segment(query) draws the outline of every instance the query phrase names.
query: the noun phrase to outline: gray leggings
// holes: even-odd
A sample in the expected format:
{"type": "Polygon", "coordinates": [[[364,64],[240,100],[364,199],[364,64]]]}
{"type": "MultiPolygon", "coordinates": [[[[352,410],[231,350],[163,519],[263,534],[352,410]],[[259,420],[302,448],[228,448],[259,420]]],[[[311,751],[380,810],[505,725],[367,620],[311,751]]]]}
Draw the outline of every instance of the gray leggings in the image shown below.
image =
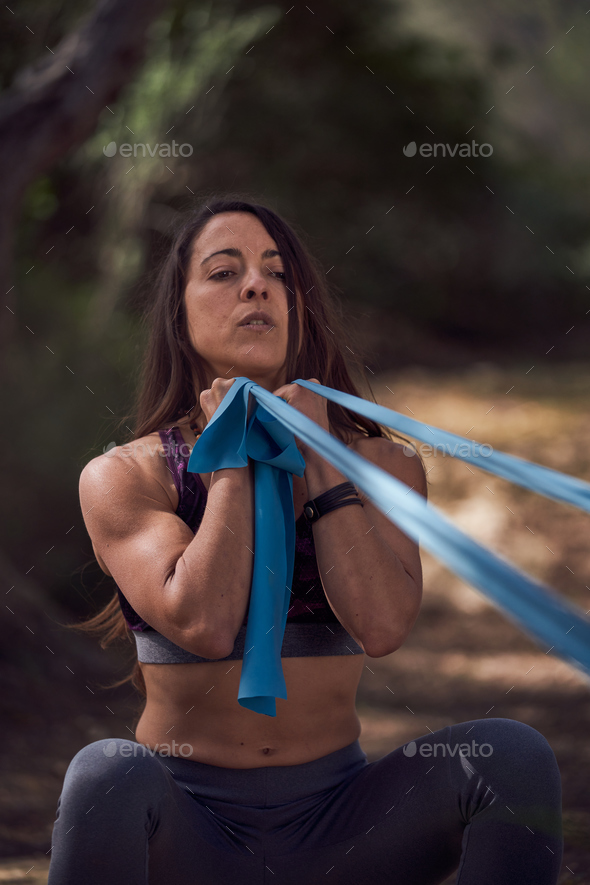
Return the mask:
{"type": "Polygon", "coordinates": [[[538,731],[516,720],[496,718],[459,723],[421,737],[369,764],[358,741],[318,759],[299,765],[228,769],[182,758],[162,756],[133,741],[106,739],[89,744],[75,755],[66,774],[53,833],[49,885],[261,885],[426,885],[441,882],[457,868],[459,885],[556,885],[562,857],[560,772],[551,747],[538,731]]]}

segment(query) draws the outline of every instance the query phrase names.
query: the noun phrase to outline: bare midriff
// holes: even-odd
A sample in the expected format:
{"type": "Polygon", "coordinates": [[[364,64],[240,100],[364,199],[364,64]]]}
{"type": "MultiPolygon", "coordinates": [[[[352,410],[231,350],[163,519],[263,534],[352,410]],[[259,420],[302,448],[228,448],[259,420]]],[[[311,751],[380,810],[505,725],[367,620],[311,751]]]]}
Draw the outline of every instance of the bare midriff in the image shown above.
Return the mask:
{"type": "Polygon", "coordinates": [[[136,729],[136,740],[156,751],[227,768],[251,768],[265,766],[297,765],[317,759],[348,745],[360,737],[361,725],[355,709],[356,692],[364,664],[365,655],[319,656],[299,658],[281,658],[288,699],[276,698],[276,718],[241,707],[237,700],[242,664],[242,660],[179,664],[140,664],[146,685],[148,701],[136,729]]]}

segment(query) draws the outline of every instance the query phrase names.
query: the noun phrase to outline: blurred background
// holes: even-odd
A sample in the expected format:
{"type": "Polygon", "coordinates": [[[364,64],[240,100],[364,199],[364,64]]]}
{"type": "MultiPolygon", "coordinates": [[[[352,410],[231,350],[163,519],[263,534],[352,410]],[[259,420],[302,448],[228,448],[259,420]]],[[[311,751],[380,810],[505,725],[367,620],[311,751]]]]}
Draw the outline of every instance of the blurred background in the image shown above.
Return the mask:
{"type": "MultiPolygon", "coordinates": [[[[3,721],[0,842],[0,882],[44,881],[55,807],[68,762],[79,748],[100,737],[132,734],[141,701],[131,688],[104,688],[127,671],[131,645],[101,651],[96,642],[62,627],[102,607],[114,590],[94,562],[78,504],[77,485],[81,467],[115,440],[120,419],[130,413],[144,340],[140,322],[152,271],[166,250],[175,219],[205,195],[230,191],[265,203],[291,221],[328,273],[380,403],[421,420],[590,481],[590,200],[589,15],[579,0],[475,4],[462,0],[324,0],[320,7],[232,0],[206,2],[115,0],[23,3],[3,8],[0,59],[0,282],[4,287],[0,398],[4,422],[1,511],[3,721]],[[118,152],[122,144],[147,144],[133,157],[118,152]]],[[[425,554],[424,609],[409,639],[396,654],[368,662],[358,695],[363,745],[371,760],[428,730],[488,714],[518,719],[543,731],[558,757],[563,776],[566,849],[561,882],[590,883],[589,685],[575,669],[544,653],[484,598],[425,554]]],[[[588,524],[585,515],[478,472],[442,454],[425,458],[431,500],[467,531],[580,606],[590,610],[588,524]]]]}

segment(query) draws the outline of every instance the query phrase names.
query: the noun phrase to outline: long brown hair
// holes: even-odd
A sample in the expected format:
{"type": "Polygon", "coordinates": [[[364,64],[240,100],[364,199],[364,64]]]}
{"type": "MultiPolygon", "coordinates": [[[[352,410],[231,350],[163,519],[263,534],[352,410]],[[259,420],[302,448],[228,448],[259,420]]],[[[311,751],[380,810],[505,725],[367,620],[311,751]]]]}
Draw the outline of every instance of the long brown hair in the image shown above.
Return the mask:
{"type": "MultiPolygon", "coordinates": [[[[268,207],[226,194],[206,199],[199,207],[188,212],[175,230],[170,248],[162,263],[153,271],[150,284],[154,297],[144,316],[149,336],[141,370],[139,388],[131,439],[135,440],[176,423],[191,413],[194,421],[201,412],[199,396],[209,385],[203,361],[190,342],[184,300],[193,244],[210,219],[218,213],[247,212],[257,217],[276,244],[283,262],[289,309],[288,342],[286,361],[286,378],[290,381],[300,378],[317,378],[321,384],[361,397],[358,384],[365,387],[365,397],[375,401],[362,361],[345,329],[341,307],[328,285],[323,270],[292,226],[268,207]],[[298,355],[299,317],[295,304],[296,292],[301,299],[303,327],[302,346],[298,355]]],[[[405,438],[328,400],[327,411],[332,433],[347,444],[359,431],[369,437],[405,438]]],[[[100,635],[103,648],[119,638],[131,638],[116,594],[103,609],[76,627],[100,635]]],[[[145,696],[145,686],[139,665],[135,660],[134,671],[116,685],[129,681],[145,696]]],[[[121,423],[127,425],[128,416],[121,423]]]]}

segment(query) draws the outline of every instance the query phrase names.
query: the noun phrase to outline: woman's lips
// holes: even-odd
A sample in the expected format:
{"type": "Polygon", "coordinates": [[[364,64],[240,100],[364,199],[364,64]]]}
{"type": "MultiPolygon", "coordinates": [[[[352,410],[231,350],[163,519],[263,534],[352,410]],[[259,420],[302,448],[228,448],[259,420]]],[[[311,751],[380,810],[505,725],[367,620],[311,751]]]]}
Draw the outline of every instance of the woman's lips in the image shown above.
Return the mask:
{"type": "Polygon", "coordinates": [[[246,323],[248,324],[243,324],[239,326],[239,328],[256,331],[262,331],[267,332],[275,326],[268,324],[256,324],[246,323]]]}

